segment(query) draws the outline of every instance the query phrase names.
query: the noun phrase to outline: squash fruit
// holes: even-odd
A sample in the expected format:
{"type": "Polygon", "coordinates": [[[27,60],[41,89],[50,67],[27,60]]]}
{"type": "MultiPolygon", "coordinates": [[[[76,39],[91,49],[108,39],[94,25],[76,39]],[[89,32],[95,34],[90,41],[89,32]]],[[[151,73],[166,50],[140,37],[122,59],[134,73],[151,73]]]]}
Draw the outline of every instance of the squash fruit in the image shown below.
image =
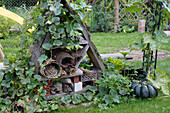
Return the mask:
{"type": "Polygon", "coordinates": [[[144,82],[138,82],[140,83],[136,82],[132,82],[131,89],[132,89],[134,90],[130,93],[133,95],[133,94],[136,95],[137,98],[141,98],[139,97],[144,98],[152,98],[158,96],[158,89],[150,82],[142,81],[144,82]]]}

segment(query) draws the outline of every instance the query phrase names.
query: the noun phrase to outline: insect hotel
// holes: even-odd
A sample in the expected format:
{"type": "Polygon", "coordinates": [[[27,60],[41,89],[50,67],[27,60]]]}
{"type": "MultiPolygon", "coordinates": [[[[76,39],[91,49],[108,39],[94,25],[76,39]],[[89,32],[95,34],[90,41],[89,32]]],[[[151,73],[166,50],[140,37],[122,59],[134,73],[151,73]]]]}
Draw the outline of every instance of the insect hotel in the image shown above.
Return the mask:
{"type": "MultiPolygon", "coordinates": [[[[43,43],[48,42],[49,40],[50,35],[46,34],[46,36],[42,37],[40,41],[34,43],[34,47],[32,49],[32,55],[30,59],[31,62],[34,62],[35,66],[35,72],[36,74],[40,74],[42,77],[40,81],[47,81],[49,85],[43,86],[46,91],[47,91],[46,98],[48,99],[52,99],[54,95],[60,97],[64,96],[66,94],[73,94],[76,92],[80,92],[85,90],[85,86],[89,84],[93,84],[92,78],[93,80],[98,79],[100,76],[99,70],[105,70],[105,68],[100,56],[95,46],[91,40],[90,35],[86,28],[82,22],[83,21],[78,21],[80,22],[76,22],[83,28],[83,30],[78,32],[82,34],[82,35],[84,39],[83,39],[79,41],[79,45],[82,47],[77,50],[69,50],[65,48],[66,45],[57,46],[53,46],[49,51],[53,51],[48,56],[47,60],[43,62],[44,66],[40,66],[40,65],[37,59],[43,54],[45,53],[45,51],[42,47],[43,43]],[[95,67],[89,71],[89,70],[79,68],[79,64],[82,62],[83,58],[86,53],[87,53],[90,59],[95,67]]],[[[66,1],[67,0],[62,0],[61,3],[68,11],[70,13],[73,15],[76,15],[76,13],[69,5],[66,1]]]]}

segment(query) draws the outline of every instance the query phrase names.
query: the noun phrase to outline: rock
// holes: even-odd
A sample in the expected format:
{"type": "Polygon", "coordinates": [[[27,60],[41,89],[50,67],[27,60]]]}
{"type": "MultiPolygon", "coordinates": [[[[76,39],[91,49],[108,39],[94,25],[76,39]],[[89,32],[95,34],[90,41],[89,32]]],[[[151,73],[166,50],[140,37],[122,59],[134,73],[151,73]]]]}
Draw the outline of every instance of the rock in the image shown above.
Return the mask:
{"type": "Polygon", "coordinates": [[[73,86],[73,84],[70,78],[65,78],[67,79],[62,79],[62,83],[70,85],[72,88],[73,86]]]}
{"type": "Polygon", "coordinates": [[[52,90],[50,91],[53,96],[54,94],[55,96],[56,92],[52,90]]]}
{"type": "Polygon", "coordinates": [[[53,84],[54,85],[50,87],[50,88],[52,94],[61,93],[62,91],[62,83],[58,82],[54,82],[53,84]]]}
{"type": "Polygon", "coordinates": [[[67,84],[63,84],[63,92],[68,93],[73,91],[73,89],[68,85],[67,84]]]}

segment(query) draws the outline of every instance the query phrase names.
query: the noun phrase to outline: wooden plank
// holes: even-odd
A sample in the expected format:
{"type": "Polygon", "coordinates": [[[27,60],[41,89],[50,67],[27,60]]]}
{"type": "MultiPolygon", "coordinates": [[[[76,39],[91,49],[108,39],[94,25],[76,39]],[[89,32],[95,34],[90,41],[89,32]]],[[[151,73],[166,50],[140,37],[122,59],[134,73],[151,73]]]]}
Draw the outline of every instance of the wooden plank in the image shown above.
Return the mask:
{"type": "Polygon", "coordinates": [[[83,57],[86,53],[89,48],[89,45],[86,45],[83,49],[82,54],[81,52],[82,57],[80,61],[75,65],[76,70],[82,61],[83,59],[83,57]]]}
{"type": "Polygon", "coordinates": [[[115,32],[117,32],[117,28],[119,20],[119,1],[117,0],[115,0],[115,24],[114,28],[115,32]]]}
{"type": "Polygon", "coordinates": [[[2,50],[3,48],[1,44],[0,45],[0,59],[3,63],[4,55],[4,54],[2,50]]]}
{"type": "MultiPolygon", "coordinates": [[[[84,38],[85,40],[86,38],[86,42],[87,40],[89,44],[89,48],[87,52],[87,53],[91,60],[94,65],[95,66],[99,69],[103,71],[104,71],[106,70],[103,62],[97,50],[97,49],[91,40],[91,37],[88,31],[84,25],[82,21],[77,22],[80,24],[83,29],[82,34],[83,32],[84,38]]],[[[68,11],[74,15],[76,15],[76,12],[73,10],[72,9],[69,5],[66,0],[62,0],[61,2],[64,6],[64,7],[68,9],[68,11]]]]}

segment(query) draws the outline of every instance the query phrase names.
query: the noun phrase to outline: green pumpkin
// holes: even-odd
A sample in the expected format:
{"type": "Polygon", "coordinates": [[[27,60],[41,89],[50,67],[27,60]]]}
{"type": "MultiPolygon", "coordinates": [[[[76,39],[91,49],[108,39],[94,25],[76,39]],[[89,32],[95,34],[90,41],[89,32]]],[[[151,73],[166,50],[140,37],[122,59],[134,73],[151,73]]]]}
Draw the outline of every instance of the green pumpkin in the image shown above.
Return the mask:
{"type": "Polygon", "coordinates": [[[133,82],[131,88],[132,89],[134,90],[130,93],[136,95],[137,98],[141,98],[139,97],[144,98],[152,98],[158,96],[158,91],[156,87],[150,82],[148,84],[146,81],[138,83],[137,82],[133,82]]]}

